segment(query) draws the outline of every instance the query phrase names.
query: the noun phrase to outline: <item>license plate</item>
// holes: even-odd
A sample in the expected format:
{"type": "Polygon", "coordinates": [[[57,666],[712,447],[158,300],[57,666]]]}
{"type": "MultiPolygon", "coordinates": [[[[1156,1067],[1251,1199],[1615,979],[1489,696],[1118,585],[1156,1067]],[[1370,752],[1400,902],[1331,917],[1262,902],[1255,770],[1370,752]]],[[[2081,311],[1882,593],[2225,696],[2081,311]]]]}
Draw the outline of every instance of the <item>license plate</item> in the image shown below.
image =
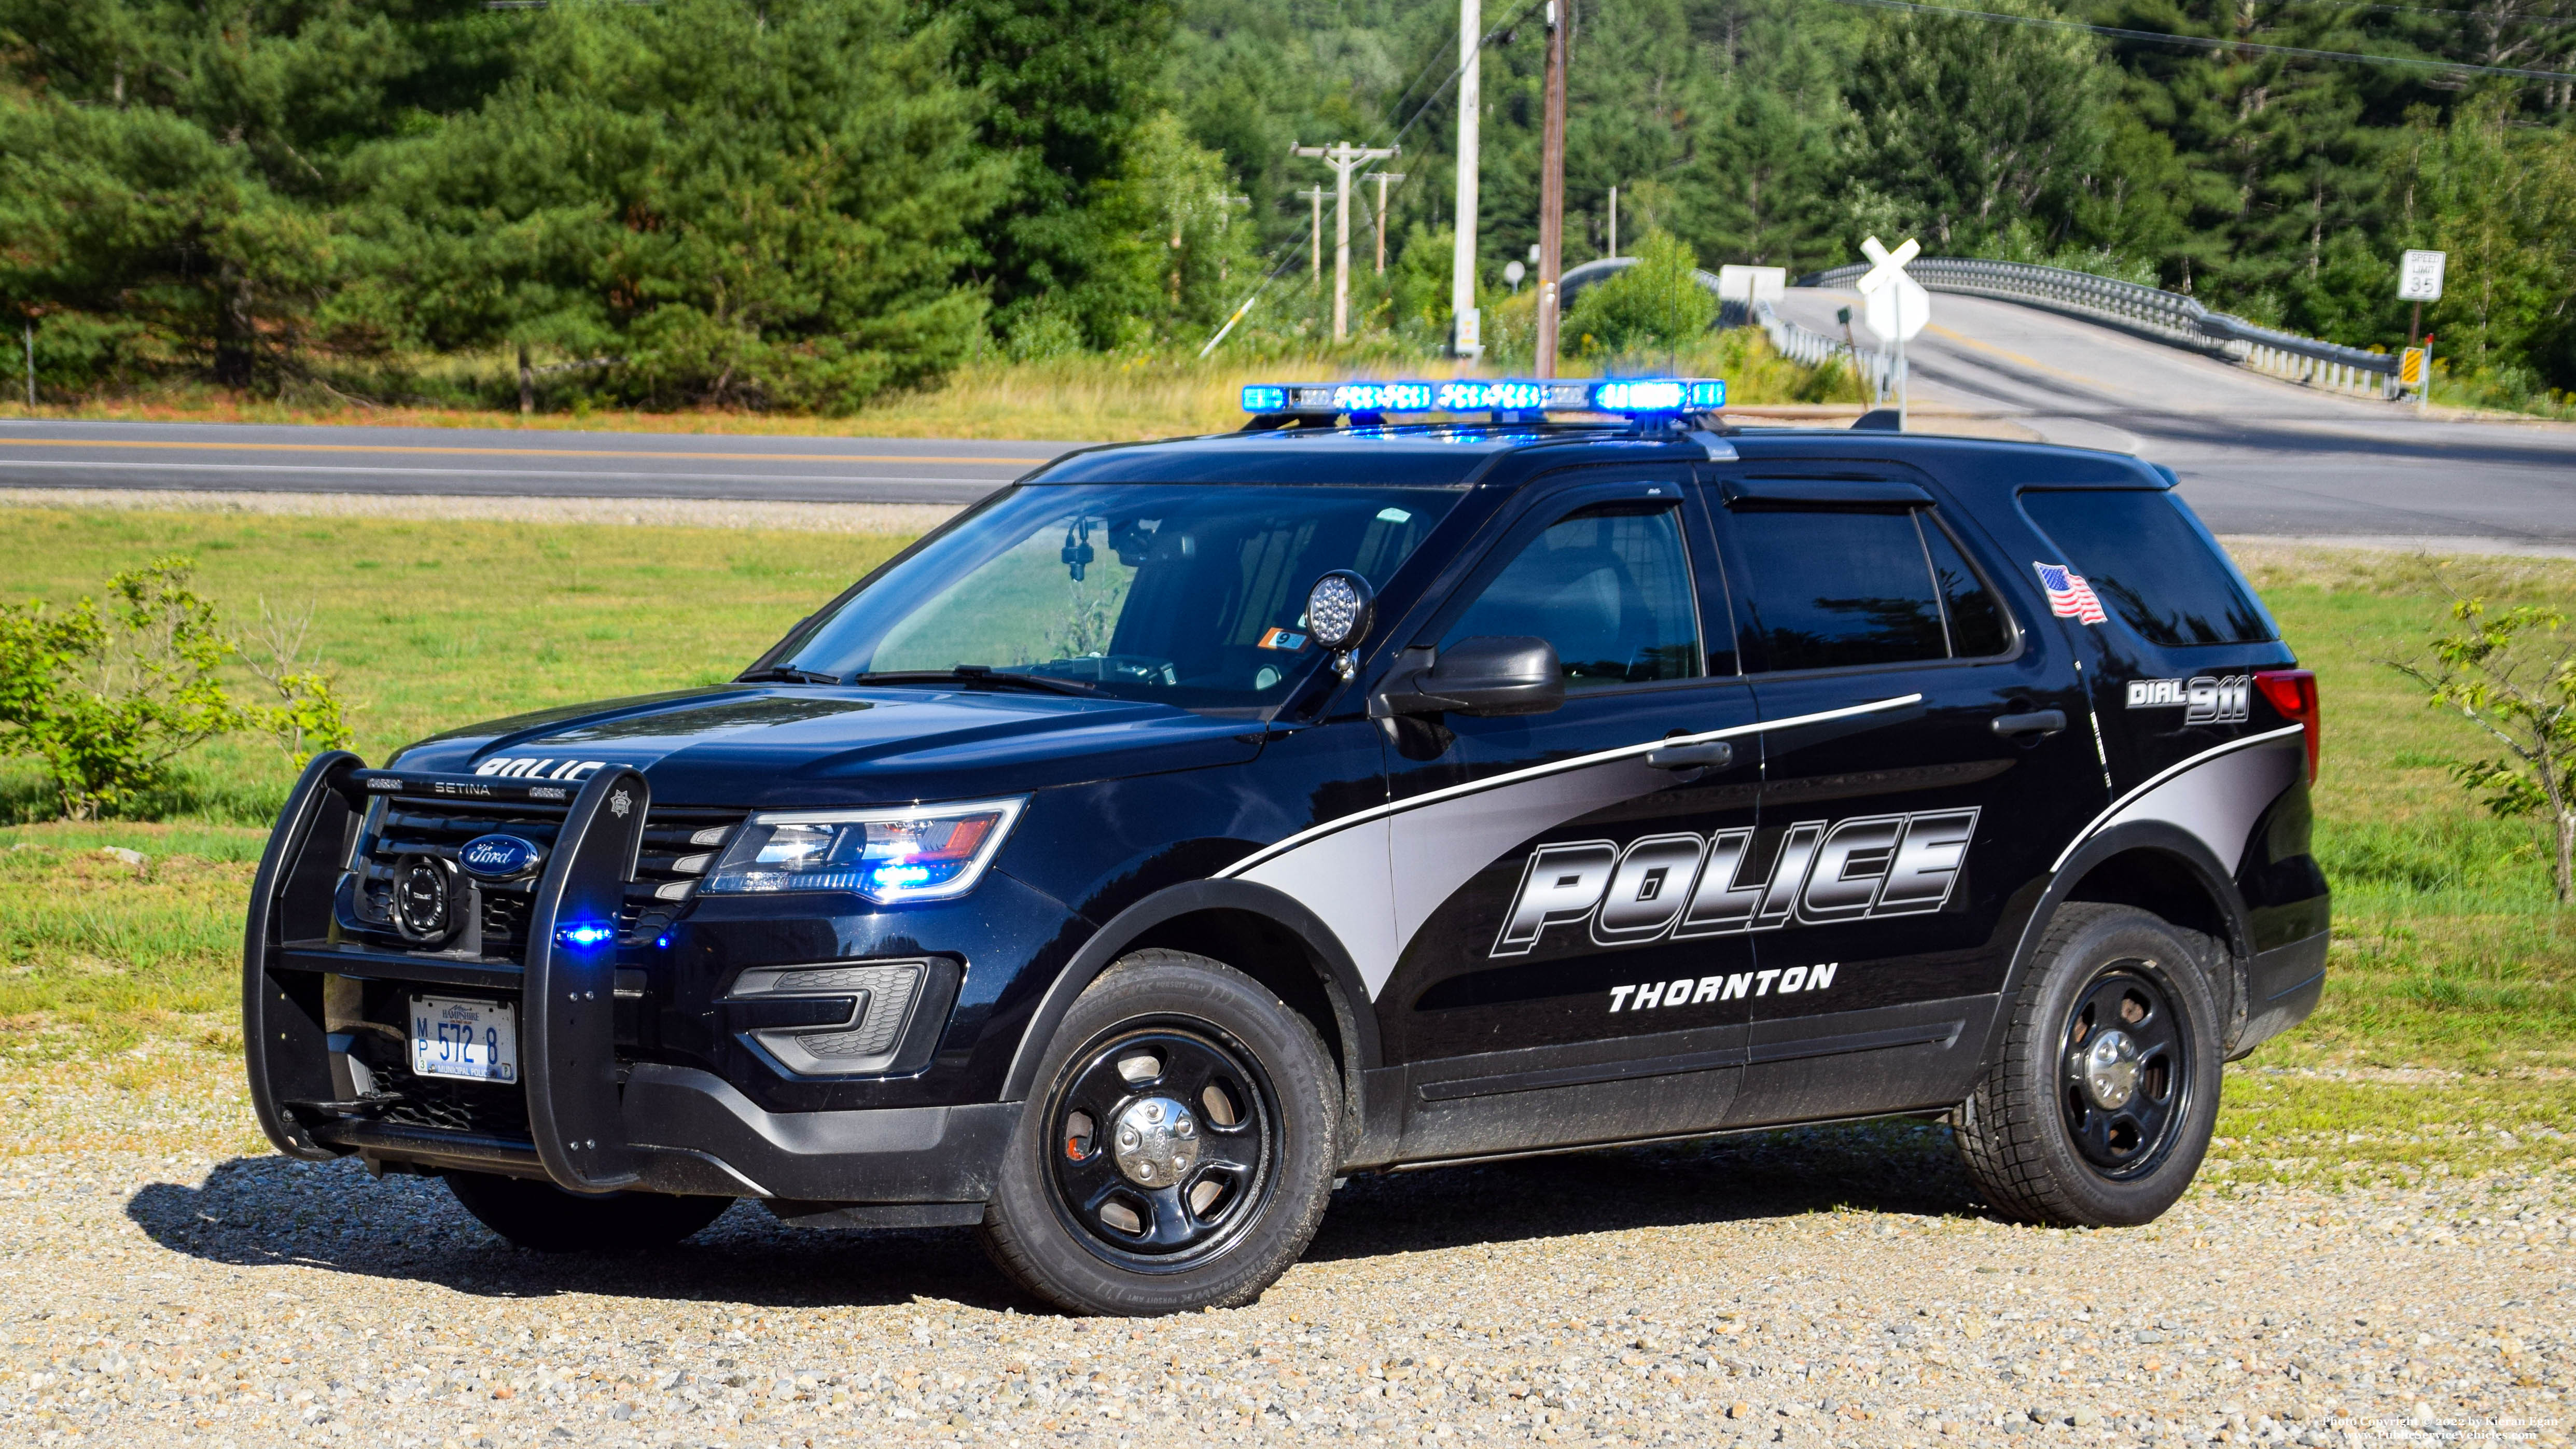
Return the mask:
{"type": "Polygon", "coordinates": [[[514,1008],[507,1003],[434,997],[411,998],[412,1067],[416,1075],[512,1083],[518,1078],[514,1008]]]}

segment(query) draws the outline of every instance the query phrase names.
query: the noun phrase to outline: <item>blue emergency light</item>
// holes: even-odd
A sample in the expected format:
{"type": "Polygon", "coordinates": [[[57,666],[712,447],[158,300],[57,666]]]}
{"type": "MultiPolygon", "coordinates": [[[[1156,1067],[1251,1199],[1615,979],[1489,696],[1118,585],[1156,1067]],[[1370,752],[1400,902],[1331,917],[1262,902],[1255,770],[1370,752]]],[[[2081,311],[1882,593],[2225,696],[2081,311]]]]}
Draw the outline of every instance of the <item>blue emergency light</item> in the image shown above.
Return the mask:
{"type": "Polygon", "coordinates": [[[1726,383],[1718,379],[1672,378],[1635,378],[1608,380],[1461,379],[1446,381],[1368,381],[1245,385],[1240,396],[1243,412],[1265,415],[1335,415],[1350,414],[1591,412],[1640,416],[1667,416],[1721,409],[1726,402],[1726,383]]]}

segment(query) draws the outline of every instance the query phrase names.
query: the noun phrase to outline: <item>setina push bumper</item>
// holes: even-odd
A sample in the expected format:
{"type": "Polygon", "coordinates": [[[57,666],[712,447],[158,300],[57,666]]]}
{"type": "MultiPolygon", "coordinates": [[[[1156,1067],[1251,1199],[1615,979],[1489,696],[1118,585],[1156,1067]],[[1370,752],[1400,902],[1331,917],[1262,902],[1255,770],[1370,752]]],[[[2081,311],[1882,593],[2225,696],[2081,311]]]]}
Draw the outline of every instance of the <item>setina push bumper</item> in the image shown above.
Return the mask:
{"type": "MultiPolygon", "coordinates": [[[[784,1217],[836,1207],[849,1222],[920,1226],[977,1221],[1019,1103],[771,1113],[712,1071],[640,1058],[631,1048],[637,1021],[671,983],[649,969],[676,933],[673,884],[639,877],[639,861],[691,835],[655,821],[649,784],[637,770],[610,765],[576,782],[373,770],[345,751],[312,760],[290,796],[258,869],[246,925],[243,992],[247,1076],[260,1125],[282,1153],[314,1161],[357,1154],[378,1170],[484,1172],[547,1181],[572,1193],[651,1192],[768,1198],[784,1217]],[[390,948],[351,928],[382,865],[361,848],[410,812],[507,825],[502,844],[424,845],[395,863],[391,922],[423,949],[390,948]],[[458,855],[482,847],[482,870],[528,857],[524,879],[488,884],[457,868],[458,855]]],[[[956,992],[955,974],[930,970],[909,1005],[897,1056],[927,1058],[956,992]]],[[[855,1006],[847,996],[748,1003],[729,1012],[734,1025],[798,1026],[855,1006]]]]}

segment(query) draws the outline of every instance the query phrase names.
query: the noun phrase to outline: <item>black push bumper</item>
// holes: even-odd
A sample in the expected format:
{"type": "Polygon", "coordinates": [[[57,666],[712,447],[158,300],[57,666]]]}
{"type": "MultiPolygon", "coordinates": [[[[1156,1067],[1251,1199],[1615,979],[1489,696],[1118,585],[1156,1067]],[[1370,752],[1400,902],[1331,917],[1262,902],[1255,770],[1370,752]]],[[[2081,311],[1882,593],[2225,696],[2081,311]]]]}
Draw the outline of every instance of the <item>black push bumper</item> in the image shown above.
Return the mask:
{"type": "Polygon", "coordinates": [[[263,1130],[282,1153],[318,1161],[351,1154],[423,1168],[486,1171],[547,1180],[571,1192],[646,1190],[824,1203],[981,1203],[1020,1114],[1018,1103],[771,1114],[713,1073],[652,1062],[619,1062],[614,1040],[615,948],[566,927],[617,920],[634,868],[650,790],[634,770],[606,770],[577,785],[367,770],[356,756],[336,751],[313,760],[290,797],[259,868],[248,916],[244,963],[244,1030],[250,1093],[263,1130]],[[372,948],[338,939],[333,902],[370,795],[399,793],[569,806],[533,895],[523,964],[372,948]],[[386,1121],[355,1095],[346,1036],[335,1036],[326,998],[349,980],[463,987],[517,1003],[527,1137],[386,1121]]]}

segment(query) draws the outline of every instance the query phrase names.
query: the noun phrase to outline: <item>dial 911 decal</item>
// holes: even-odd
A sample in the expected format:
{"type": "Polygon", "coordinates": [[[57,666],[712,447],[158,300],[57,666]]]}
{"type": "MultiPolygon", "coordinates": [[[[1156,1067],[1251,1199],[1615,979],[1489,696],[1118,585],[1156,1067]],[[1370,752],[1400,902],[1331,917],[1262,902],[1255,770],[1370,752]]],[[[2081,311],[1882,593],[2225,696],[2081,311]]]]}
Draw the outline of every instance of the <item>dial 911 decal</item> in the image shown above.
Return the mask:
{"type": "Polygon", "coordinates": [[[1980,810],[1973,808],[1796,822],[1779,832],[1765,859],[1757,855],[1753,828],[1647,836],[1622,847],[1605,840],[1547,844],[1533,850],[1490,956],[1528,954],[1551,929],[1584,926],[1594,945],[1612,946],[1772,930],[1787,927],[1940,911],[1956,885],[1980,810]]]}

